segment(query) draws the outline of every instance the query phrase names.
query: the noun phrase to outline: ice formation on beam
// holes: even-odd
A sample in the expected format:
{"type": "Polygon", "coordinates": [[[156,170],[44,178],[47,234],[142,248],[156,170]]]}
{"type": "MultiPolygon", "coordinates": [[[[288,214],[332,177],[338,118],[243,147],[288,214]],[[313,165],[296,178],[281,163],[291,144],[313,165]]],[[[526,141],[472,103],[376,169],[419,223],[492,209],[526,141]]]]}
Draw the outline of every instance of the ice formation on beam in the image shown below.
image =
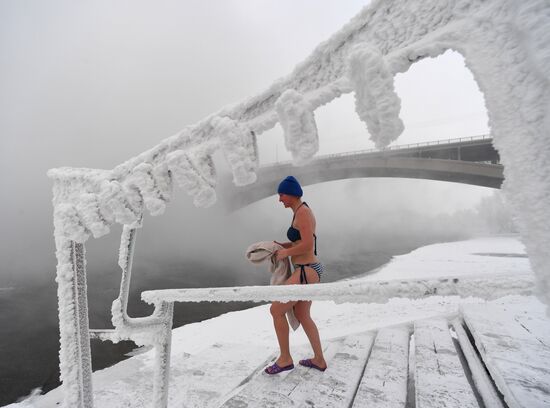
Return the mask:
{"type": "Polygon", "coordinates": [[[221,118],[217,117],[212,121],[215,131],[220,137],[222,148],[226,158],[232,169],[234,183],[238,186],[242,186],[256,182],[256,176],[255,172],[259,164],[259,158],[256,138],[254,132],[247,127],[237,122],[226,117],[221,118]]]}
{"type": "Polygon", "coordinates": [[[350,57],[349,77],[355,91],[356,109],[359,116],[367,125],[371,137],[377,148],[384,148],[397,139],[404,129],[403,124],[399,117],[400,105],[400,100],[394,89],[394,73],[391,72],[380,51],[370,46],[362,46],[353,51],[350,57]]]}
{"type": "Polygon", "coordinates": [[[186,152],[182,150],[177,150],[167,155],[167,165],[177,184],[185,190],[189,195],[193,196],[195,205],[199,207],[209,207],[216,201],[215,184],[215,171],[211,156],[204,152],[194,151],[186,152]]]}
{"type": "Polygon", "coordinates": [[[442,1],[400,0],[375,0],[328,40],[321,44],[287,77],[277,81],[268,89],[236,106],[225,108],[163,141],[153,148],[108,171],[85,169],[55,169],[48,173],[54,181],[54,219],[58,264],[57,271],[61,340],[61,378],[67,390],[67,406],[92,407],[86,322],[81,318],[87,303],[83,243],[92,235],[97,237],[107,233],[114,222],[138,228],[146,210],[155,215],[161,214],[169,200],[173,181],[188,190],[197,206],[211,206],[215,200],[215,172],[211,157],[218,149],[224,152],[238,185],[253,182],[257,157],[254,138],[281,121],[296,159],[308,158],[315,153],[317,140],[313,115],[315,109],[348,92],[357,91],[359,111],[378,145],[385,145],[399,134],[398,108],[390,77],[406,70],[415,62],[453,49],[461,53],[485,97],[494,144],[500,155],[505,177],[503,190],[512,208],[536,277],[538,296],[550,306],[550,142],[550,3],[546,0],[446,0],[442,1]],[[366,45],[367,51],[351,55],[366,45]]]}
{"type": "Polygon", "coordinates": [[[299,93],[290,89],[282,93],[275,105],[279,121],[284,131],[285,141],[285,147],[291,152],[295,165],[304,165],[313,157],[318,150],[319,146],[317,129],[311,104],[299,93]]]}

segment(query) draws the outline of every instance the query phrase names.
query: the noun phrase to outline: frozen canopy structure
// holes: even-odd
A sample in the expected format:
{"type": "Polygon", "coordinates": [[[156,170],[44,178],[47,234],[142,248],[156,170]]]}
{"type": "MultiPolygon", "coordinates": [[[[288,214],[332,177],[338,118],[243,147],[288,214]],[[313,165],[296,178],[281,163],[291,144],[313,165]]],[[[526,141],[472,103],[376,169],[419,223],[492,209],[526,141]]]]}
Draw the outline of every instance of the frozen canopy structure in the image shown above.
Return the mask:
{"type": "MultiPolygon", "coordinates": [[[[90,236],[97,237],[107,234],[114,223],[124,224],[126,231],[139,227],[145,211],[153,215],[163,214],[174,184],[182,187],[191,195],[196,206],[210,206],[216,199],[216,172],[211,158],[214,152],[222,151],[230,166],[235,184],[246,185],[255,181],[258,162],[256,138],[279,122],[284,130],[286,145],[298,166],[313,158],[319,147],[314,110],[345,93],[355,92],[357,114],[365,123],[376,146],[384,147],[397,138],[404,128],[399,116],[400,102],[393,85],[393,77],[423,58],[438,56],[449,49],[461,53],[485,97],[494,144],[500,154],[505,176],[504,191],[511,204],[537,280],[538,296],[550,305],[550,142],[550,5],[547,0],[442,0],[375,0],[327,41],[319,45],[309,57],[295,68],[293,72],[264,91],[238,105],[225,108],[188,127],[149,150],[109,171],[65,168],[50,170],[48,174],[54,181],[54,221],[58,263],[57,270],[61,340],[61,375],[66,391],[66,406],[92,407],[84,250],[83,244],[90,236]]],[[[127,265],[121,255],[121,266],[127,265]]]]}

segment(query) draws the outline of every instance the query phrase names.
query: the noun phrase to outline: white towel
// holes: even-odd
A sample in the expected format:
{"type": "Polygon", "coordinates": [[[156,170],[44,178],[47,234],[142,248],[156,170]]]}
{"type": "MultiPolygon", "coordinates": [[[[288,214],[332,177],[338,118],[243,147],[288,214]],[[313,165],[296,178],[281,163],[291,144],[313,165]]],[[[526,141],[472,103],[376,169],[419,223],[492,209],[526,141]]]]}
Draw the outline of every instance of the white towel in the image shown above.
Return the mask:
{"type": "MultiPolygon", "coordinates": [[[[272,241],[262,241],[253,244],[248,247],[246,251],[246,258],[251,262],[256,264],[269,261],[269,271],[271,274],[270,285],[276,285],[283,284],[291,275],[290,261],[288,257],[278,261],[274,255],[277,250],[283,249],[282,246],[272,241]]],[[[300,324],[294,314],[293,309],[290,309],[286,314],[289,323],[293,330],[297,330],[300,324]]]]}

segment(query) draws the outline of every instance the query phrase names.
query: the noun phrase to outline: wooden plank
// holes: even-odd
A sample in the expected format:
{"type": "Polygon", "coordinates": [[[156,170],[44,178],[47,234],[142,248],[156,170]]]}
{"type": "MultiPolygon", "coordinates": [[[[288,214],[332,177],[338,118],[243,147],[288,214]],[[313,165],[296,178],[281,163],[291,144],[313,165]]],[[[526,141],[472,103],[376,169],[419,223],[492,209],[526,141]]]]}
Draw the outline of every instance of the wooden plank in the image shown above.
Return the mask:
{"type": "Polygon", "coordinates": [[[450,334],[447,321],[443,319],[431,319],[414,322],[415,347],[415,374],[416,408],[431,408],[438,407],[455,408],[479,407],[478,403],[467,379],[450,334]]]}
{"type": "Polygon", "coordinates": [[[289,406],[299,407],[312,406],[319,408],[346,407],[350,406],[362,376],[375,336],[375,332],[366,332],[347,336],[339,346],[335,353],[327,362],[329,367],[323,374],[317,370],[300,367],[304,373],[300,375],[304,380],[292,391],[291,396],[294,404],[289,406]]]}
{"type": "MultiPolygon", "coordinates": [[[[300,380],[300,376],[290,375],[297,371],[297,367],[293,370],[284,372],[276,375],[269,375],[260,370],[250,377],[247,382],[238,389],[233,392],[221,407],[226,408],[234,408],[259,407],[269,403],[270,400],[272,404],[280,404],[283,399],[287,399],[287,396],[300,380]]],[[[336,348],[336,345],[334,341],[325,343],[324,353],[327,360],[336,348]]],[[[310,349],[309,345],[304,345],[292,349],[293,355],[306,355],[310,349]]],[[[265,365],[272,364],[276,357],[265,365]]],[[[337,340],[342,342],[342,339],[337,340]]]]}
{"type": "Polygon", "coordinates": [[[215,344],[202,352],[180,363],[176,359],[172,360],[172,372],[170,397],[172,403],[179,401],[185,401],[185,408],[210,408],[218,407],[229,393],[243,383],[247,381],[249,376],[262,370],[275,354],[273,350],[267,350],[263,347],[249,345],[221,343],[223,344],[215,344]],[[227,355],[232,357],[228,362],[227,355]]]}
{"type": "MultiPolygon", "coordinates": [[[[225,396],[242,383],[253,373],[263,369],[274,354],[274,350],[267,350],[264,346],[248,344],[216,343],[192,356],[182,351],[174,353],[171,360],[170,378],[169,407],[181,407],[183,400],[185,408],[217,408],[225,400],[225,396]]],[[[111,407],[116,400],[116,408],[150,408],[152,403],[151,398],[153,387],[151,380],[154,374],[153,355],[149,352],[123,361],[109,368],[94,372],[94,407],[111,407]]]]}
{"type": "Polygon", "coordinates": [[[409,341],[409,327],[402,326],[394,328],[384,328],[379,331],[368,361],[365,372],[358,389],[354,402],[353,407],[386,408],[402,408],[406,406],[407,392],[409,341]]]}
{"type": "Polygon", "coordinates": [[[513,408],[526,407],[531,408],[550,407],[550,323],[542,310],[540,314],[530,312],[528,316],[524,313],[502,305],[490,304],[466,305],[462,308],[463,318],[474,338],[477,347],[487,368],[509,407],[513,408]]]}
{"type": "MultiPolygon", "coordinates": [[[[294,370],[274,376],[261,373],[251,380],[242,390],[227,401],[223,406],[227,408],[262,407],[302,407],[306,406],[325,407],[346,407],[350,405],[360,380],[371,347],[374,339],[374,332],[359,333],[329,341],[324,355],[329,368],[324,372],[307,368],[297,365],[294,370]]],[[[309,355],[309,346],[303,350],[307,350],[304,355],[309,355]]]]}
{"type": "Polygon", "coordinates": [[[463,326],[463,321],[457,318],[453,320],[452,325],[455,331],[463,353],[468,363],[474,383],[481,397],[486,408],[505,408],[492,381],[470,340],[463,326]]]}

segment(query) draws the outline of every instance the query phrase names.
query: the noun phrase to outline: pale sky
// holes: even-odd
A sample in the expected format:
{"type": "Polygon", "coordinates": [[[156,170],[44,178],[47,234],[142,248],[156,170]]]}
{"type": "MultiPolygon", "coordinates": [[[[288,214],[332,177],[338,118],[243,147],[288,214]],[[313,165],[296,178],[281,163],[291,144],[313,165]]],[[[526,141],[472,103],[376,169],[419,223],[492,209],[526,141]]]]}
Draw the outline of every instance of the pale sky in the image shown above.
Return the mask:
{"type": "MultiPolygon", "coordinates": [[[[0,82],[3,91],[0,100],[2,150],[10,157],[18,156],[30,146],[39,151],[53,150],[54,161],[44,159],[49,167],[65,165],[83,167],[111,168],[226,105],[239,102],[262,91],[278,78],[286,75],[318,45],[336,31],[365,5],[365,1],[252,0],[214,1],[92,1],[76,2],[57,0],[46,3],[35,0],[18,1],[8,0],[0,3],[0,82]]],[[[435,60],[416,63],[407,73],[396,75],[396,89],[402,100],[402,118],[407,128],[397,144],[487,133],[487,121],[481,93],[459,54],[449,53],[435,60]]],[[[365,127],[355,113],[351,94],[315,111],[320,135],[320,154],[371,147],[365,127]]],[[[261,161],[271,161],[271,143],[266,140],[281,134],[275,130],[260,137],[261,161]]],[[[278,151],[284,156],[281,136],[278,151]]]]}
{"type": "MultiPolygon", "coordinates": [[[[51,204],[51,181],[45,177],[47,169],[60,166],[110,168],[152,147],[165,138],[227,105],[240,102],[266,89],[277,79],[286,75],[316,47],[360,11],[367,1],[291,0],[184,0],[138,1],[4,0],[0,2],[0,179],[3,223],[2,245],[3,269],[16,264],[11,247],[26,253],[33,248],[46,246],[47,251],[53,251],[51,204]]],[[[395,79],[396,89],[402,100],[401,116],[406,131],[395,144],[401,144],[478,135],[488,133],[487,118],[482,95],[460,55],[449,52],[437,59],[420,61],[395,79]]],[[[320,154],[372,148],[366,128],[354,111],[353,95],[348,94],[315,111],[320,137],[320,154]]],[[[429,208],[446,211],[471,207],[491,190],[478,187],[438,182],[422,182],[423,196],[430,197],[429,208]]],[[[281,132],[278,127],[259,136],[260,158],[262,163],[288,159],[281,132]]],[[[418,186],[417,182],[404,180],[402,186],[418,186]]],[[[395,180],[387,184],[396,188],[395,180]]],[[[415,205],[424,206],[418,198],[415,205]]]]}

